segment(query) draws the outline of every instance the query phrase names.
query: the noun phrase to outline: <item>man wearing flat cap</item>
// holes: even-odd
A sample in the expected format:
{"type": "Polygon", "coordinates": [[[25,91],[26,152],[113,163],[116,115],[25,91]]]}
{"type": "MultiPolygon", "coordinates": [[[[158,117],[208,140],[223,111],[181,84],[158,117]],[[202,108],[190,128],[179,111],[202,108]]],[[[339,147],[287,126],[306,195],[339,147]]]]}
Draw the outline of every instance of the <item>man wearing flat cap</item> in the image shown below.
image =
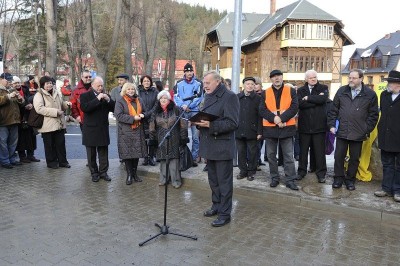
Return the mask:
{"type": "Polygon", "coordinates": [[[130,75],[123,73],[116,76],[116,77],[118,80],[118,86],[112,89],[110,93],[110,96],[112,100],[116,102],[116,101],[123,96],[120,95],[122,88],[122,86],[129,81],[129,76],[130,75]]]}
{"type": "Polygon", "coordinates": [[[295,182],[296,177],[295,164],[293,154],[293,138],[296,133],[296,127],[295,116],[298,110],[298,103],[296,90],[290,86],[283,84],[283,73],[277,69],[270,72],[270,77],[272,85],[261,94],[262,98],[259,107],[259,112],[263,120],[263,136],[266,141],[267,151],[267,155],[270,171],[271,180],[270,187],[278,187],[280,178],[278,170],[278,164],[276,156],[278,145],[282,146],[282,151],[284,163],[285,181],[286,187],[295,190],[299,190],[295,182]]]}
{"type": "Polygon", "coordinates": [[[238,165],[240,172],[236,179],[247,178],[248,181],[253,181],[257,170],[258,156],[258,150],[257,145],[258,141],[262,136],[262,121],[259,115],[258,110],[261,98],[255,91],[255,77],[245,77],[243,80],[243,91],[237,94],[240,106],[239,111],[239,126],[235,133],[236,143],[238,154],[238,165]]]}
{"type": "Polygon", "coordinates": [[[400,202],[400,120],[400,72],[398,71],[392,70],[386,79],[388,83],[386,91],[381,92],[380,101],[381,116],[378,125],[378,145],[381,150],[381,158],[383,171],[382,188],[381,190],[374,193],[377,197],[393,196],[395,202],[400,202]]]}

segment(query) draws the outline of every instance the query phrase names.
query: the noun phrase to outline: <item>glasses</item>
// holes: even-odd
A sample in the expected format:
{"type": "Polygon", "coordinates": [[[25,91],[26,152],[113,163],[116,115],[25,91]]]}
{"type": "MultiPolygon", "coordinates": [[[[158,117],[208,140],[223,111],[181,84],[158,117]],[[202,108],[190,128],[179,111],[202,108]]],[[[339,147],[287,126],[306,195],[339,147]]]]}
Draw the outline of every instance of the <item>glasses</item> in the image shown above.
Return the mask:
{"type": "Polygon", "coordinates": [[[82,78],[87,78],[85,79],[90,78],[93,76],[85,76],[82,78]]]}

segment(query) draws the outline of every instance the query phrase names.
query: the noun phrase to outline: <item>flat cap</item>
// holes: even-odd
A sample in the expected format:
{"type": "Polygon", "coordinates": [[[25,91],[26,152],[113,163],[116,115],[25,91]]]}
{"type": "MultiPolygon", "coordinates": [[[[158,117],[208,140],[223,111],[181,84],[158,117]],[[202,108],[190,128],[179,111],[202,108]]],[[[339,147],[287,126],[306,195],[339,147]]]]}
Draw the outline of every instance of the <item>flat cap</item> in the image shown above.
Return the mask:
{"type": "Polygon", "coordinates": [[[116,78],[123,78],[129,80],[129,75],[124,73],[117,75],[116,78]]]}
{"type": "Polygon", "coordinates": [[[277,69],[273,70],[270,72],[270,78],[277,75],[283,75],[282,71],[277,69]]]}
{"type": "Polygon", "coordinates": [[[254,82],[255,84],[255,78],[250,76],[249,77],[245,77],[242,81],[242,83],[246,83],[245,82],[250,80],[254,82]]]}

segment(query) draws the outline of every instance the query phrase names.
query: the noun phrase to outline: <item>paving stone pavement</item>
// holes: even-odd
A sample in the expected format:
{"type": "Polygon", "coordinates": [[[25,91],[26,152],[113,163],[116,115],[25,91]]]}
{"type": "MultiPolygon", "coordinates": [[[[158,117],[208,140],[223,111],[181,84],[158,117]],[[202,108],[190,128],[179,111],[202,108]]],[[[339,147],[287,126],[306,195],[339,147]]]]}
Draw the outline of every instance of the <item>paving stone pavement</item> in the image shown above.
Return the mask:
{"type": "Polygon", "coordinates": [[[353,216],[339,208],[318,208],[314,205],[298,204],[299,194],[289,195],[285,187],[275,191],[242,187],[235,180],[234,203],[231,223],[221,228],[213,228],[209,225],[213,218],[203,217],[202,212],[210,206],[211,193],[204,180],[204,174],[196,179],[187,176],[201,170],[196,169],[183,173],[186,178],[182,188],[176,190],[169,186],[167,220],[171,232],[197,236],[197,241],[169,234],[161,236],[139,247],[140,242],[159,232],[154,223],[163,223],[164,187],[159,187],[156,177],[158,167],[140,168],[145,181],[126,187],[124,169],[117,160],[112,160],[109,173],[113,180],[107,183],[103,179],[98,183],[92,182],[84,160],[70,160],[71,169],[47,169],[44,162],[34,163],[9,170],[0,169],[0,265],[290,265],[398,265],[400,260],[400,225],[394,223],[378,222],[368,216],[353,216]]]}

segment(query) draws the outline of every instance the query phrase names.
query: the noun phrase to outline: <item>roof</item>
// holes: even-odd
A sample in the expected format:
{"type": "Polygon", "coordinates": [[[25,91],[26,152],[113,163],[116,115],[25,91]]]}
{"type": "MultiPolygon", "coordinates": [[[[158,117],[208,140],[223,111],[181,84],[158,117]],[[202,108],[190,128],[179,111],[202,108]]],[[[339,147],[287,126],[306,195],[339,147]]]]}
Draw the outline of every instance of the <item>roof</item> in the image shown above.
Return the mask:
{"type": "Polygon", "coordinates": [[[389,56],[387,63],[385,68],[369,69],[366,70],[366,73],[375,73],[388,72],[395,69],[399,63],[400,57],[400,31],[397,31],[386,35],[366,48],[356,48],[349,61],[346,66],[341,73],[345,74],[349,73],[350,67],[351,59],[357,59],[361,60],[361,58],[367,58],[371,56],[376,53],[380,53],[383,56],[389,56]]]}
{"type": "MultiPolygon", "coordinates": [[[[215,32],[218,37],[220,47],[233,47],[233,37],[234,39],[233,32],[235,15],[234,12],[230,12],[216,24],[210,29],[207,35],[213,34],[215,32]]],[[[246,13],[242,13],[242,29],[241,40],[248,36],[250,32],[252,32],[260,23],[262,21],[269,16],[268,14],[246,13]]]]}
{"type": "Polygon", "coordinates": [[[270,16],[257,26],[255,30],[249,34],[247,38],[242,41],[242,46],[244,46],[259,42],[266,38],[269,34],[273,32],[277,26],[281,27],[290,20],[313,21],[317,21],[334,22],[338,24],[338,27],[334,28],[337,30],[345,37],[345,45],[353,44],[353,41],[342,31],[343,25],[341,21],[335,17],[316,6],[305,0],[300,0],[289,5],[285,7],[279,9],[271,16],[270,16]]]}

